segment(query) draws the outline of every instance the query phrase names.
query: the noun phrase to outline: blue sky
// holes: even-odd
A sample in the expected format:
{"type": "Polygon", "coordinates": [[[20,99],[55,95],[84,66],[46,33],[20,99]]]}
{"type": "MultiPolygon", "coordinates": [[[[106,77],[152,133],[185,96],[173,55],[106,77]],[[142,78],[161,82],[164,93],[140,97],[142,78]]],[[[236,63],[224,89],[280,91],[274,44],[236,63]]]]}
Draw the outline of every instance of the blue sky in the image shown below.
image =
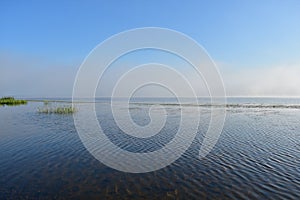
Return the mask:
{"type": "MultiPolygon", "coordinates": [[[[269,74],[285,74],[285,77],[279,77],[278,82],[289,78],[290,74],[299,73],[300,65],[300,0],[269,0],[261,1],[247,0],[211,1],[85,1],[0,1],[0,73],[0,95],[6,95],[10,94],[24,96],[33,96],[46,95],[41,92],[43,88],[36,88],[36,91],[28,89],[32,83],[28,83],[27,88],[16,89],[9,86],[11,81],[23,82],[31,78],[43,75],[36,72],[47,67],[47,74],[53,69],[65,70],[60,73],[70,74],[65,84],[67,88],[51,95],[69,96],[68,90],[80,64],[90,51],[98,44],[107,38],[122,31],[134,28],[151,26],[168,28],[176,30],[186,34],[194,39],[204,47],[220,67],[229,91],[229,95],[267,95],[271,96],[282,95],[291,96],[300,95],[300,91],[296,89],[297,80],[283,87],[281,93],[272,93],[277,86],[275,80],[269,80],[275,84],[264,91],[256,91],[252,88],[247,87],[248,83],[238,77],[249,75],[256,77],[263,72],[269,74]],[[22,73],[21,67],[32,73],[32,77],[25,73],[14,77],[13,71],[22,73]],[[230,81],[232,73],[239,74],[236,81],[230,81]],[[238,85],[245,88],[234,89],[238,85]]],[[[51,90],[51,84],[44,81],[41,85],[51,90]]],[[[248,82],[259,81],[266,85],[263,80],[249,79],[248,82]]]]}

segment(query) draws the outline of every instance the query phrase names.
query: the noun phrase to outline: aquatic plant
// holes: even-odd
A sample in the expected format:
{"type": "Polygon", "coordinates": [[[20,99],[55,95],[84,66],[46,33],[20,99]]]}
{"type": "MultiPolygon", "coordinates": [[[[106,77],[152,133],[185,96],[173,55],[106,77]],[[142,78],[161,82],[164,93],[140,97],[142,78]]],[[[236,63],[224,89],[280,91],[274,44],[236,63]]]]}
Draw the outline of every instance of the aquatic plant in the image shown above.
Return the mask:
{"type": "Polygon", "coordinates": [[[50,102],[47,100],[42,101],[44,102],[44,105],[48,105],[50,102]]]}
{"type": "Polygon", "coordinates": [[[27,100],[20,100],[16,99],[13,97],[2,97],[0,100],[0,105],[6,105],[10,106],[17,105],[27,104],[27,100]]]}
{"type": "Polygon", "coordinates": [[[62,107],[57,107],[51,108],[47,107],[43,108],[38,108],[38,112],[40,113],[49,114],[72,114],[76,112],[77,111],[76,108],[75,108],[71,106],[64,106],[62,107]]]}

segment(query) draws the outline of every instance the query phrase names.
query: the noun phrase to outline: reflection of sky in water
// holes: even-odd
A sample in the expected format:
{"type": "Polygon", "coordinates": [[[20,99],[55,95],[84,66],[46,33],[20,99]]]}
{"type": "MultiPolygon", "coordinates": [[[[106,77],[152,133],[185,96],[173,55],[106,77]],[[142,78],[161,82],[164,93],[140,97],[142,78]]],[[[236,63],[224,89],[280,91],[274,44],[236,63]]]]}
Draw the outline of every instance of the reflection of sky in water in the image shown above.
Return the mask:
{"type": "MultiPolygon", "coordinates": [[[[199,161],[198,154],[200,143],[207,128],[209,112],[203,107],[197,138],[183,156],[170,166],[154,172],[143,174],[131,174],[119,172],[105,166],[91,156],[83,146],[75,130],[72,116],[60,115],[46,115],[36,113],[37,107],[42,107],[43,103],[30,103],[26,106],[10,107],[0,107],[0,183],[1,187],[0,198],[4,199],[25,196],[32,198],[68,198],[72,197],[127,198],[192,198],[197,199],[206,197],[210,199],[220,198],[239,199],[276,198],[299,199],[299,192],[300,178],[298,166],[300,166],[300,134],[300,109],[280,109],[276,108],[252,109],[245,108],[229,109],[224,130],[214,150],[205,158],[199,161]]],[[[180,109],[175,106],[166,106],[167,116],[167,124],[159,134],[150,139],[137,139],[121,134],[113,122],[108,108],[109,104],[96,104],[98,120],[105,128],[105,132],[112,141],[129,151],[149,151],[154,150],[171,139],[178,125],[180,109]],[[126,142],[121,143],[123,138],[127,138],[126,142]]],[[[140,124],[147,124],[149,120],[147,113],[148,105],[133,105],[130,110],[134,121],[140,124]]],[[[251,100],[246,100],[249,104],[251,100]]]]}

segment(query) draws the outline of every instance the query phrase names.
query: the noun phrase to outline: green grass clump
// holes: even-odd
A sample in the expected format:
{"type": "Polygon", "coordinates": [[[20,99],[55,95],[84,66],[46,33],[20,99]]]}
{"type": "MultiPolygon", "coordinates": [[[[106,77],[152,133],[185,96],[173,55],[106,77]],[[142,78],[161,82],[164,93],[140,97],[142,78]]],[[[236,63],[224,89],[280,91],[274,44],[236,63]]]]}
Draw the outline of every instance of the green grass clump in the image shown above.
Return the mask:
{"type": "Polygon", "coordinates": [[[38,108],[38,112],[40,113],[49,114],[72,114],[76,112],[77,111],[74,107],[70,106],[64,106],[64,107],[48,108],[48,107],[40,109],[41,108],[38,108]]]}
{"type": "Polygon", "coordinates": [[[27,104],[27,101],[25,100],[18,100],[13,98],[15,97],[2,97],[0,100],[0,105],[6,105],[10,106],[17,105],[27,104]]]}
{"type": "Polygon", "coordinates": [[[47,100],[42,101],[44,102],[44,105],[48,105],[50,102],[47,100]]]}

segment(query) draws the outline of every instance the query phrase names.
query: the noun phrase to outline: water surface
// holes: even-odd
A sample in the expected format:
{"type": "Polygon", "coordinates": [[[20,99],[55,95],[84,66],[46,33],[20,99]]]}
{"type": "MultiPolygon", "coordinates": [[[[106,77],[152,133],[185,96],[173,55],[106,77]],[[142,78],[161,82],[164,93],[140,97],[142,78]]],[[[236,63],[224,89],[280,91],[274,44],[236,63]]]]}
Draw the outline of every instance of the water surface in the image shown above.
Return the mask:
{"type": "MultiPolygon", "coordinates": [[[[120,172],[105,166],[93,157],[85,148],[81,142],[75,128],[72,115],[47,115],[37,113],[37,107],[44,107],[43,103],[31,102],[27,105],[15,107],[0,107],[0,199],[58,199],[81,198],[133,199],[271,199],[300,199],[300,109],[277,107],[228,107],[225,126],[216,146],[203,160],[198,158],[199,149],[209,122],[209,107],[201,107],[201,123],[196,137],[193,143],[183,156],[171,165],[158,171],[142,174],[135,174],[120,172]]],[[[164,104],[167,112],[167,123],[160,133],[154,137],[147,140],[135,139],[121,132],[114,122],[110,109],[110,105],[105,101],[99,101],[96,105],[98,119],[109,139],[124,149],[134,152],[147,152],[157,150],[173,138],[177,130],[180,119],[180,106],[168,104],[174,100],[155,100],[156,104],[164,104]]],[[[229,103],[241,105],[251,104],[276,105],[294,105],[299,103],[299,99],[228,99],[229,103]]],[[[138,124],[145,125],[149,122],[148,110],[151,105],[147,104],[141,104],[144,100],[136,104],[131,104],[130,111],[134,121],[138,124]]],[[[85,107],[78,103],[79,111],[85,107]]]]}

